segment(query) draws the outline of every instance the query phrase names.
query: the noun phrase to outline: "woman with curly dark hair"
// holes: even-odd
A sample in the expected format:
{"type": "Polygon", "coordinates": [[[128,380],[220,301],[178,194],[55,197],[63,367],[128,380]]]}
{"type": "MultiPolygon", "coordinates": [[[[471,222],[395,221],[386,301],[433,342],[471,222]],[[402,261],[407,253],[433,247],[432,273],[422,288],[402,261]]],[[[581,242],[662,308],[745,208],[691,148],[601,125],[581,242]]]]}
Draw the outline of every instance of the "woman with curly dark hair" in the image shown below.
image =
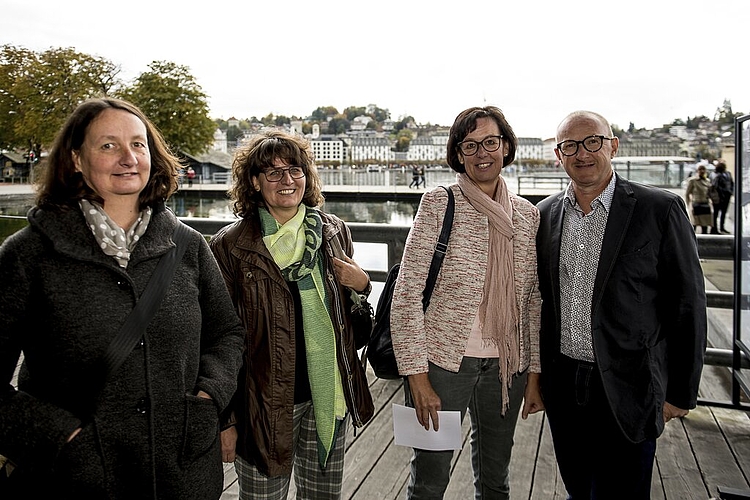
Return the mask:
{"type": "MultiPolygon", "coordinates": [[[[4,241],[0,252],[0,369],[3,375],[0,393],[0,453],[16,465],[7,484],[30,482],[39,497],[134,499],[219,499],[223,486],[218,417],[234,393],[242,348],[242,328],[213,257],[202,234],[186,227],[165,206],[165,201],[176,189],[179,164],[154,125],[131,103],[114,99],[91,99],[78,106],[60,132],[46,162],[35,206],[28,214],[29,225],[4,241]],[[138,304],[153,302],[145,291],[159,262],[173,258],[175,228],[187,234],[172,278],[157,309],[145,327],[135,329],[136,338],[128,344],[119,333],[138,304]],[[24,360],[17,389],[11,385],[11,378],[22,352],[24,360]],[[108,368],[113,351],[125,357],[117,369],[108,368]]],[[[3,498],[24,498],[30,491],[8,492],[0,487],[3,498]]]]}
{"type": "Polygon", "coordinates": [[[372,288],[367,274],[352,260],[353,246],[349,230],[340,219],[317,208],[322,202],[321,185],[308,141],[300,137],[274,130],[262,132],[236,151],[233,166],[233,186],[229,192],[234,212],[242,219],[220,230],[210,243],[246,331],[244,363],[221,437],[224,462],[234,462],[239,479],[240,498],[285,499],[293,470],[298,498],[339,499],[342,485],[346,424],[349,419],[359,428],[373,416],[373,405],[364,369],[356,353],[369,337],[369,332],[355,332],[352,323],[352,309],[362,304],[372,288]]]}

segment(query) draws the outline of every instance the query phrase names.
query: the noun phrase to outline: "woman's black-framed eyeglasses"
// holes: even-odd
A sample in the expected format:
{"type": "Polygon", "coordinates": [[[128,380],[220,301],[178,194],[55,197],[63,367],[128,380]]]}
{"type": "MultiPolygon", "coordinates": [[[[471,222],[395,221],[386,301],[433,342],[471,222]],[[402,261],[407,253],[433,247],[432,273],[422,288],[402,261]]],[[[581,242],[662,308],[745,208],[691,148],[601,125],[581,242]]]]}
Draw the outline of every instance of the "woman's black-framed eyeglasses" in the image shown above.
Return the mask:
{"type": "Polygon", "coordinates": [[[465,140],[459,143],[458,146],[461,152],[466,156],[472,156],[478,152],[480,143],[487,153],[497,151],[502,143],[503,135],[494,135],[486,137],[481,141],[465,140]]]}
{"type": "Polygon", "coordinates": [[[612,140],[616,137],[607,137],[603,135],[591,135],[579,141],[573,140],[566,140],[557,144],[557,148],[563,156],[574,156],[578,151],[579,145],[583,145],[585,150],[592,153],[598,152],[603,146],[603,140],[612,140]]]}
{"type": "Polygon", "coordinates": [[[287,168],[273,168],[263,169],[262,172],[266,178],[267,182],[278,182],[282,180],[284,176],[287,171],[292,179],[299,179],[305,177],[305,172],[303,167],[299,166],[291,166],[287,168]]]}

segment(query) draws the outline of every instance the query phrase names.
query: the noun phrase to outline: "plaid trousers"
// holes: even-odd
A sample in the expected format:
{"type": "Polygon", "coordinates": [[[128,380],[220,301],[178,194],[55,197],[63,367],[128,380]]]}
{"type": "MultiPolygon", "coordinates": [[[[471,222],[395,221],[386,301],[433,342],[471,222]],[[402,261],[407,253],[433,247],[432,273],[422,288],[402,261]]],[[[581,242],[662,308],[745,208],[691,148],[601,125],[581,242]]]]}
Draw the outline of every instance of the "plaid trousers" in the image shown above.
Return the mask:
{"type": "MultiPolygon", "coordinates": [[[[316,500],[331,499],[340,499],[343,477],[346,426],[349,419],[348,415],[340,425],[325,470],[320,465],[318,460],[317,435],[312,401],[304,402],[294,406],[293,467],[294,482],[297,490],[296,498],[316,500]]],[[[291,480],[291,475],[269,477],[264,475],[254,466],[238,456],[234,462],[239,482],[239,500],[257,499],[272,500],[286,500],[291,480]]]]}

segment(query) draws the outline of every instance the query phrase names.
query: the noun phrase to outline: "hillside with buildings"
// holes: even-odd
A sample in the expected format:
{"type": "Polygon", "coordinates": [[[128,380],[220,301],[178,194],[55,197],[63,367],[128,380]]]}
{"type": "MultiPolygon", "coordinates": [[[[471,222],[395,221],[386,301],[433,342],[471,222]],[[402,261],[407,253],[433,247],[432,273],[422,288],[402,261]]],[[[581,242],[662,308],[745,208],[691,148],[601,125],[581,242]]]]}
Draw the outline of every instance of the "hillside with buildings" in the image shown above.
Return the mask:
{"type": "MultiPolygon", "coordinates": [[[[329,116],[325,119],[291,119],[278,121],[272,125],[303,134],[310,140],[318,164],[322,167],[337,167],[343,165],[358,167],[374,165],[389,166],[405,164],[445,165],[449,128],[435,125],[420,126],[411,118],[398,122],[388,119],[377,121],[371,116],[363,114],[346,121],[345,131],[329,134],[329,128],[341,129],[341,122],[334,127],[329,126],[336,118],[329,116]],[[403,137],[409,137],[404,144],[403,137]]],[[[662,157],[689,159],[695,162],[729,156],[727,149],[734,149],[734,116],[740,115],[731,113],[731,103],[726,101],[713,120],[705,117],[688,118],[687,122],[677,119],[659,129],[637,129],[631,124],[627,131],[615,127],[614,133],[620,138],[619,157],[662,157]]],[[[519,137],[515,163],[524,167],[555,167],[555,138],[519,137]]],[[[235,147],[268,125],[257,121],[241,121],[231,117],[223,126],[216,130],[213,149],[230,155],[235,147]]]]}

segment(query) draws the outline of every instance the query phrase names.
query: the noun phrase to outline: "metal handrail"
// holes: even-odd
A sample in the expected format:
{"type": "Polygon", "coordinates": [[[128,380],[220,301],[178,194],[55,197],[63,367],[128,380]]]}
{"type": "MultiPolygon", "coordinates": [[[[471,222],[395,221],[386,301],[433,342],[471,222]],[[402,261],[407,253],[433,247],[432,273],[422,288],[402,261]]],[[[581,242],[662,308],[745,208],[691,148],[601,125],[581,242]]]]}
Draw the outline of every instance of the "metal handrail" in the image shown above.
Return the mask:
{"type": "MultiPolygon", "coordinates": [[[[355,242],[372,243],[387,244],[387,268],[389,269],[401,260],[410,226],[402,225],[348,222],[348,226],[355,242]]],[[[702,259],[715,260],[734,260],[734,237],[730,235],[710,235],[696,234],[699,254],[702,259]]],[[[180,217],[182,221],[209,237],[234,220],[191,217],[180,217]]],[[[707,307],[725,309],[734,309],[734,293],[722,291],[706,291],[707,307]]],[[[733,351],[729,349],[706,348],[705,363],[709,365],[731,367],[733,351]]],[[[370,269],[366,269],[373,281],[382,282],[386,279],[387,271],[370,269]]],[[[741,358],[742,368],[750,368],[750,359],[746,355],[741,358]]],[[[0,223],[4,219],[25,219],[24,217],[0,216],[0,223]]]]}

